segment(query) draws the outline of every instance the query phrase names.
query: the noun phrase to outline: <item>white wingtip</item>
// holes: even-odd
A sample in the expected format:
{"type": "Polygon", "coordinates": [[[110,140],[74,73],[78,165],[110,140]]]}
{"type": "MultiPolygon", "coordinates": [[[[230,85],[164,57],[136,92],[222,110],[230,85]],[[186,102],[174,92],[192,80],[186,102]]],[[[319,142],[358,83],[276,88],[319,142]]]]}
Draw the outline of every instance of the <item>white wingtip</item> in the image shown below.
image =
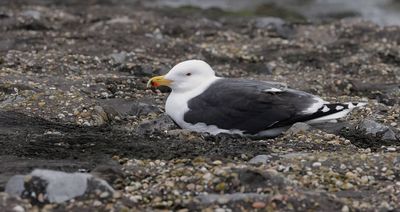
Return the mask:
{"type": "Polygon", "coordinates": [[[349,109],[352,109],[358,107],[362,107],[368,104],[365,102],[360,102],[356,103],[349,102],[345,104],[348,104],[349,109]]]}

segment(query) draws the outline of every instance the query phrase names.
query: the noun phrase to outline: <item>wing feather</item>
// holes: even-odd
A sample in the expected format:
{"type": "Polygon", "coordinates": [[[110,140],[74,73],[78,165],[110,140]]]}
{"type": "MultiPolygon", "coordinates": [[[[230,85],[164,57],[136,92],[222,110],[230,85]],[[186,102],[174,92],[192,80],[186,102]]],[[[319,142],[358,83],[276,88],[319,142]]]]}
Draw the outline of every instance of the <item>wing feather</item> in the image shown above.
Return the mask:
{"type": "Polygon", "coordinates": [[[201,94],[191,99],[188,103],[189,111],[185,113],[184,120],[194,124],[200,122],[206,123],[208,125],[215,125],[219,128],[224,129],[238,129],[250,134],[254,134],[266,129],[290,125],[298,121],[303,121],[310,114],[303,114],[307,109],[321,99],[313,95],[300,91],[279,87],[271,83],[237,79],[222,79],[215,82],[201,94]],[[264,92],[267,90],[273,90],[278,88],[281,92],[264,92]]]}

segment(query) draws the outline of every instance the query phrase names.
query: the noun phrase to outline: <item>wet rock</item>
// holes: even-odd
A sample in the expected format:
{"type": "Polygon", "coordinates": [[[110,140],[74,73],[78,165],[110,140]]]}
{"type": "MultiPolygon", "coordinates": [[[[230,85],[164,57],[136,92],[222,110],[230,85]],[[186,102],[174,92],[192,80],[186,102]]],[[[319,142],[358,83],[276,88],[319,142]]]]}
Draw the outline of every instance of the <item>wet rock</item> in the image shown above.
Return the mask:
{"type": "Polygon", "coordinates": [[[177,126],[170,117],[166,115],[163,115],[153,120],[147,120],[140,123],[136,130],[137,133],[142,134],[150,134],[157,131],[163,131],[170,130],[178,128],[177,126]]]}
{"type": "Polygon", "coordinates": [[[270,160],[273,157],[269,155],[258,155],[256,156],[249,161],[248,163],[255,165],[260,164],[267,164],[270,160]]]}
{"type": "Polygon", "coordinates": [[[289,135],[293,135],[297,134],[301,132],[305,132],[311,129],[311,126],[307,124],[302,122],[299,122],[294,124],[283,134],[289,135]]]}
{"type": "Polygon", "coordinates": [[[68,173],[57,171],[37,169],[25,176],[19,175],[12,177],[6,185],[5,192],[13,196],[21,196],[19,197],[30,199],[32,204],[43,204],[48,202],[55,203],[60,203],[75,198],[86,198],[90,196],[96,196],[100,193],[107,192],[111,195],[114,191],[110,185],[105,181],[101,179],[93,177],[92,175],[83,173],[68,173]]]}
{"type": "Polygon", "coordinates": [[[375,137],[379,137],[384,140],[398,140],[397,135],[393,128],[390,127],[379,123],[375,121],[369,119],[365,119],[358,124],[358,129],[364,132],[365,134],[374,136],[375,137]]]}

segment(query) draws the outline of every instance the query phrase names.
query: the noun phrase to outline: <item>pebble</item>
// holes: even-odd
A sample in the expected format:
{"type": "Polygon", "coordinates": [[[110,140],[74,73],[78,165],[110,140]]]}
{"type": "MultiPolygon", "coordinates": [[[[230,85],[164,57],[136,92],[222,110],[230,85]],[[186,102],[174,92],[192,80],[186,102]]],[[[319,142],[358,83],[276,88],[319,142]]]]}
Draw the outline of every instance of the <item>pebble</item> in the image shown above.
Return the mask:
{"type": "Polygon", "coordinates": [[[252,205],[252,207],[258,209],[265,208],[266,206],[267,205],[263,202],[254,202],[252,205]]]}
{"type": "Polygon", "coordinates": [[[223,163],[219,160],[215,160],[215,162],[214,160],[212,164],[215,165],[220,165],[223,163]]]}
{"type": "Polygon", "coordinates": [[[102,205],[102,202],[98,200],[96,200],[93,202],[93,206],[98,207],[102,205]]]}
{"type": "Polygon", "coordinates": [[[353,179],[357,178],[357,175],[352,172],[351,173],[350,171],[346,173],[345,176],[345,177],[349,179],[353,179]]]}
{"type": "Polygon", "coordinates": [[[103,192],[100,194],[100,198],[106,198],[110,196],[110,193],[108,192],[103,192]]]}
{"type": "Polygon", "coordinates": [[[397,149],[394,147],[389,147],[388,146],[387,151],[391,152],[395,152],[397,149]]]}
{"type": "Polygon", "coordinates": [[[18,205],[17,205],[11,209],[13,210],[11,211],[18,212],[25,212],[25,210],[22,206],[18,205]]]}
{"type": "Polygon", "coordinates": [[[363,184],[367,184],[369,180],[368,176],[362,176],[361,179],[361,183],[363,184]]]}
{"type": "Polygon", "coordinates": [[[315,162],[311,165],[313,166],[311,167],[318,168],[322,166],[321,162],[315,162]]]}
{"type": "Polygon", "coordinates": [[[271,156],[267,155],[258,155],[254,157],[249,161],[249,163],[254,165],[261,164],[266,164],[271,158],[271,156]]]}
{"type": "Polygon", "coordinates": [[[344,205],[341,210],[341,212],[349,212],[350,210],[348,206],[346,205],[344,205]]]}

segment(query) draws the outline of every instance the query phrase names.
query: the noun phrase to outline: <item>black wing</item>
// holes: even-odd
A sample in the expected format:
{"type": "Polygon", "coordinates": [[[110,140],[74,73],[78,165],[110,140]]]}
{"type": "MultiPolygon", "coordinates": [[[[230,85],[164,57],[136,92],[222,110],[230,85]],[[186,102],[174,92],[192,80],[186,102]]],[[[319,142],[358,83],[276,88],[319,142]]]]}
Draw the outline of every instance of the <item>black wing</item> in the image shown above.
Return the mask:
{"type": "Polygon", "coordinates": [[[254,134],[267,129],[290,125],[296,122],[308,120],[314,118],[312,114],[305,114],[304,111],[319,101],[316,97],[307,93],[290,89],[283,89],[272,84],[248,80],[232,79],[222,79],[215,82],[201,94],[191,99],[188,103],[189,111],[184,114],[184,121],[194,124],[201,122],[211,125],[215,125],[221,129],[237,129],[249,134],[254,134]]]}

